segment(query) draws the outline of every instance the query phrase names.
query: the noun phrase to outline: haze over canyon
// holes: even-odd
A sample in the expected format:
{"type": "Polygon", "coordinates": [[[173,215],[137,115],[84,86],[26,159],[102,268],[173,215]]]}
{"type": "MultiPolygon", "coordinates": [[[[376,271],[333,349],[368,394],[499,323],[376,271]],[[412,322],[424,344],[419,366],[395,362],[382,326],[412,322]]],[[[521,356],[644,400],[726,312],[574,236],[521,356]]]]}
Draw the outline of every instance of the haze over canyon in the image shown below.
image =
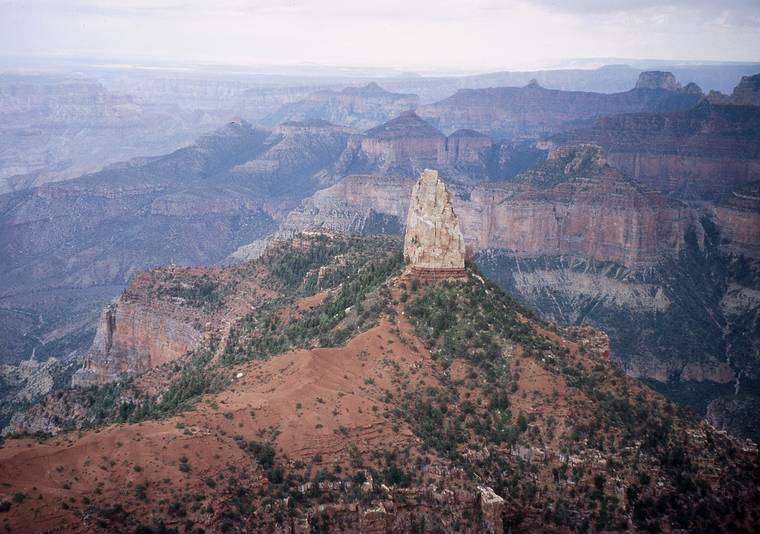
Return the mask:
{"type": "Polygon", "coordinates": [[[0,29],[18,38],[0,60],[0,522],[7,531],[210,532],[754,532],[760,523],[760,464],[760,61],[754,61],[758,7],[736,1],[719,10],[705,4],[515,3],[509,11],[488,2],[430,7],[365,4],[343,11],[328,1],[320,12],[300,1],[286,7],[224,1],[214,9],[191,2],[67,2],[59,9],[48,2],[0,5],[0,29]],[[548,45],[564,38],[568,54],[582,54],[591,35],[610,58],[625,55],[612,31],[640,30],[628,53],[643,58],[668,29],[683,59],[552,59],[548,45]],[[499,20],[516,31],[544,24],[546,40],[519,59],[513,49],[501,61],[541,63],[547,68],[484,69],[514,36],[485,31],[499,20]],[[364,42],[365,66],[340,66],[330,58],[353,58],[364,42]],[[255,63],[262,35],[269,35],[271,58],[255,63]],[[402,30],[410,21],[420,25],[416,49],[402,30]],[[21,28],[41,30],[39,42],[21,39],[21,28]],[[64,40],[72,19],[81,22],[81,35],[64,40]],[[243,22],[258,22],[250,42],[244,41],[243,22]],[[165,43],[151,30],[158,20],[166,24],[165,43]],[[374,21],[388,22],[383,47],[374,21]],[[425,37],[442,28],[437,51],[425,37]],[[164,54],[144,58],[146,42],[164,54]],[[209,58],[183,56],[205,46],[209,58]],[[164,60],[180,42],[186,51],[164,60]],[[93,54],[68,52],[86,44],[93,54]],[[328,36],[317,43],[317,22],[328,36]]]}

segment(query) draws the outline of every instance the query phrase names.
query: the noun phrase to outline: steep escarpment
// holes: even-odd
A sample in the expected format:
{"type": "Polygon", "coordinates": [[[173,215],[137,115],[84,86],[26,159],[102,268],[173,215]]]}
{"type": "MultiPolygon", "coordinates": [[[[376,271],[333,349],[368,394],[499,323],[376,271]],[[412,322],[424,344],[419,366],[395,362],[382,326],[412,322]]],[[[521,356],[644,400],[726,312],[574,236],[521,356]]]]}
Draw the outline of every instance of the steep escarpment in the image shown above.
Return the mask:
{"type": "Polygon", "coordinates": [[[52,416],[56,407],[65,408],[67,424],[83,430],[49,437],[8,439],[0,449],[0,484],[10,529],[53,528],[79,532],[100,528],[112,531],[184,526],[214,530],[398,530],[500,532],[519,530],[564,532],[570,523],[600,530],[653,530],[669,523],[686,530],[750,531],[758,520],[757,447],[721,433],[619,371],[609,362],[607,336],[590,328],[563,328],[539,319],[473,270],[465,280],[423,283],[398,277],[402,264],[400,242],[382,238],[348,238],[333,234],[305,234],[290,242],[278,243],[248,268],[264,270],[280,282],[284,297],[240,316],[221,345],[219,359],[177,360],[174,375],[151,370],[132,382],[72,391],[44,403],[36,414],[52,416]],[[140,387],[162,392],[159,398],[137,395],[140,387]]]}
{"type": "MultiPolygon", "coordinates": [[[[738,376],[741,393],[757,394],[760,335],[756,330],[759,279],[753,238],[757,234],[749,199],[735,197],[704,211],[641,188],[607,164],[597,147],[582,147],[555,149],[546,163],[512,181],[489,182],[452,196],[466,242],[476,253],[476,261],[492,279],[549,318],[565,324],[593,324],[610,333],[613,358],[632,376],[653,380],[661,391],[705,413],[707,401],[733,394],[738,376]]],[[[333,228],[359,233],[402,232],[413,180],[354,175],[304,201],[300,208],[290,213],[283,228],[284,235],[309,227],[333,228]]],[[[752,195],[750,188],[741,195],[752,195]]]]}
{"type": "Polygon", "coordinates": [[[721,248],[730,254],[741,255],[760,260],[760,182],[752,182],[733,191],[718,202],[712,208],[713,219],[721,234],[721,248]]]}
{"type": "Polygon", "coordinates": [[[82,368],[76,372],[72,378],[72,385],[79,386],[108,383],[121,378],[143,373],[151,368],[177,359],[198,345],[202,338],[199,325],[175,315],[183,310],[174,310],[169,306],[157,306],[123,297],[103,310],[92,346],[84,357],[82,368]]]}
{"type": "Polygon", "coordinates": [[[370,160],[374,160],[392,169],[403,165],[422,166],[433,166],[445,163],[446,137],[419,117],[413,112],[406,112],[398,117],[366,132],[361,141],[361,151],[370,160]]]}
{"type": "Polygon", "coordinates": [[[694,225],[694,216],[687,206],[664,198],[659,194],[643,191],[631,180],[608,166],[598,146],[583,146],[553,151],[545,164],[516,178],[514,182],[488,183],[474,189],[463,213],[465,233],[479,249],[497,248],[507,250],[517,256],[558,255],[613,262],[629,267],[640,268],[656,264],[661,258],[676,255],[683,249],[686,232],[694,225]]]}
{"type": "Polygon", "coordinates": [[[561,134],[552,139],[558,144],[594,143],[603,147],[610,164],[649,188],[686,200],[717,200],[742,185],[756,180],[760,170],[760,106],[717,105],[704,101],[688,111],[673,113],[648,113],[620,115],[599,119],[593,127],[561,134]]]}
{"type": "MultiPolygon", "coordinates": [[[[686,232],[695,224],[695,215],[686,205],[640,189],[635,183],[607,165],[598,147],[583,146],[555,150],[546,163],[509,181],[483,183],[469,190],[461,189],[452,199],[460,219],[465,240],[476,249],[506,249],[517,255],[564,255],[613,262],[630,267],[652,266],[662,258],[676,255],[683,249],[686,232]]],[[[304,201],[302,207],[289,214],[283,227],[286,232],[316,226],[362,232],[367,232],[371,213],[396,218],[402,225],[412,181],[407,179],[389,179],[365,176],[347,178],[304,201]]]]}
{"type": "Polygon", "coordinates": [[[349,142],[345,151],[336,163],[335,176],[339,178],[350,174],[371,174],[385,176],[415,176],[426,168],[436,168],[450,182],[473,184],[481,180],[510,177],[546,156],[528,143],[493,142],[490,137],[474,130],[459,129],[447,137],[413,112],[409,111],[360,135],[354,136],[349,142]]]}
{"type": "Polygon", "coordinates": [[[613,114],[650,111],[668,112],[689,109],[699,101],[701,95],[665,84],[648,83],[648,73],[641,73],[640,86],[626,92],[610,94],[546,89],[534,81],[523,87],[501,87],[482,89],[462,89],[452,96],[436,103],[419,107],[416,112],[446,133],[463,128],[470,128],[497,138],[517,139],[527,137],[536,138],[575,128],[592,122],[595,118],[613,114]]]}
{"type": "Polygon", "coordinates": [[[212,268],[185,268],[169,266],[137,274],[123,293],[103,310],[92,345],[83,358],[82,367],[73,375],[72,383],[75,387],[104,384],[124,378],[137,376],[186,356],[211,339],[219,341],[229,334],[229,324],[241,315],[279,296],[277,282],[263,282],[264,273],[245,266],[223,270],[212,268]]]}
{"type": "Polygon", "coordinates": [[[719,399],[731,400],[739,394],[746,399],[755,398],[760,391],[757,379],[760,366],[760,333],[757,329],[760,280],[760,266],[755,260],[722,254],[718,235],[706,220],[707,229],[702,250],[694,234],[687,235],[687,247],[678,255],[644,271],[629,270],[613,263],[542,256],[520,258],[500,250],[481,251],[476,257],[477,264],[499,284],[548,317],[563,323],[590,324],[608,331],[614,360],[630,375],[646,379],[661,392],[703,414],[711,401],[719,399]]]}

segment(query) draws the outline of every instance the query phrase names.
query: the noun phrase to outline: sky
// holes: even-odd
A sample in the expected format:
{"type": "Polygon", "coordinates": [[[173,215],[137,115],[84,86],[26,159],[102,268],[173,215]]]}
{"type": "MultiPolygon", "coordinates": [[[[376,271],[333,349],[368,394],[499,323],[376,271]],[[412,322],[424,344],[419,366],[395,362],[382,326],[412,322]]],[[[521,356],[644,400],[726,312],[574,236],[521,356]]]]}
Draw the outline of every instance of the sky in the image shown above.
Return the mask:
{"type": "Polygon", "coordinates": [[[677,60],[760,61],[760,0],[534,0],[207,0],[0,0],[0,56],[94,58],[140,62],[165,61],[237,65],[318,63],[325,65],[367,66],[420,71],[445,70],[478,71],[545,67],[565,58],[628,58],[677,60]]]}

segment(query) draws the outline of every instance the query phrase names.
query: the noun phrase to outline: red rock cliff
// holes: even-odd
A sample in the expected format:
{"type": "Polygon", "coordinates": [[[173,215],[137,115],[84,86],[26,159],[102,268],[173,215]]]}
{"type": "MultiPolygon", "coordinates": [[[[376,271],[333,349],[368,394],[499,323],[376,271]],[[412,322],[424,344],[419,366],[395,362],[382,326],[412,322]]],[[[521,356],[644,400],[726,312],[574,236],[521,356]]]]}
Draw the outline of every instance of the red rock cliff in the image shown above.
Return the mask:
{"type": "Polygon", "coordinates": [[[84,359],[82,368],[75,373],[72,379],[72,385],[79,386],[108,383],[117,379],[122,375],[133,376],[152,368],[177,359],[199,344],[203,336],[201,329],[203,314],[195,310],[188,310],[168,301],[151,299],[145,286],[150,280],[149,273],[140,273],[125,292],[102,312],[93,344],[84,359]]]}
{"type": "MultiPolygon", "coordinates": [[[[656,263],[662,255],[677,254],[684,245],[684,237],[689,226],[695,222],[693,212],[684,204],[641,189],[620,173],[606,165],[598,148],[591,147],[556,150],[550,160],[536,171],[523,175],[517,181],[484,183],[470,191],[469,199],[455,194],[452,199],[467,243],[477,249],[497,248],[506,249],[523,256],[566,255],[613,262],[632,267],[644,267],[656,263]]],[[[350,231],[362,231],[372,212],[386,214],[403,222],[414,179],[390,179],[372,176],[352,176],[314,195],[288,216],[285,226],[288,232],[316,225],[350,231]]]]}
{"type": "Polygon", "coordinates": [[[556,136],[553,141],[558,144],[594,143],[604,148],[608,163],[647,187],[682,199],[715,200],[756,179],[760,173],[760,106],[716,105],[704,102],[697,107],[685,112],[663,114],[651,113],[630,114],[606,117],[597,121],[594,127],[570,132],[556,136]]]}

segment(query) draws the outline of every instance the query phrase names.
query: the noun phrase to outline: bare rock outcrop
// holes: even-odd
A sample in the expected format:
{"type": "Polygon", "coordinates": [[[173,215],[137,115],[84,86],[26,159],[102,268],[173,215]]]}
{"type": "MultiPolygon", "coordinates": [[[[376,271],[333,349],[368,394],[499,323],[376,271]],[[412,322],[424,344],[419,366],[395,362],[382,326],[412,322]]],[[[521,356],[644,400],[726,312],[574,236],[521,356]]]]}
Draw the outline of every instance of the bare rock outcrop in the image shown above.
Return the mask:
{"type": "Polygon", "coordinates": [[[335,166],[335,176],[339,177],[357,174],[371,174],[385,176],[415,176],[425,168],[434,168],[449,180],[473,183],[485,178],[494,170],[489,164],[494,147],[491,137],[470,129],[463,129],[446,136],[412,111],[407,111],[392,119],[359,135],[352,136],[335,166]]]}
{"type": "MultiPolygon", "coordinates": [[[[452,196],[451,201],[467,243],[473,250],[496,249],[507,250],[520,257],[549,256],[564,256],[614,262],[630,268],[647,268],[657,263],[661,258],[675,256],[684,248],[686,231],[695,224],[695,214],[684,204],[640,188],[633,182],[607,165],[598,147],[557,148],[545,164],[515,180],[484,183],[470,190],[469,199],[462,195],[452,196]]],[[[351,176],[316,194],[288,215],[283,227],[288,235],[310,227],[324,227],[350,232],[377,233],[378,221],[388,230],[394,221],[400,230],[407,212],[412,180],[403,178],[391,179],[372,176],[351,176]]]]}
{"type": "Polygon", "coordinates": [[[635,89],[644,89],[677,91],[682,87],[671,72],[659,71],[645,71],[640,74],[635,89]]]}
{"type": "Polygon", "coordinates": [[[674,113],[646,113],[624,114],[599,118],[593,127],[580,129],[554,136],[552,141],[558,145],[596,144],[604,149],[608,163],[646,187],[677,198],[689,200],[716,200],[745,184],[755,181],[760,173],[760,106],[716,105],[711,97],[690,110],[674,113]]]}
{"type": "Polygon", "coordinates": [[[436,278],[460,277],[465,276],[465,244],[458,218],[454,210],[451,196],[446,186],[439,178],[437,171],[426,169],[413,189],[407,220],[404,247],[404,256],[409,265],[413,275],[436,278]]]}
{"type": "Polygon", "coordinates": [[[721,248],[726,252],[751,258],[760,259],[760,181],[747,185],[734,191],[713,206],[712,211],[713,219],[721,232],[721,248]]]}
{"type": "Polygon", "coordinates": [[[191,323],[173,317],[167,310],[137,302],[130,301],[122,297],[102,312],[96,335],[91,348],[84,358],[83,367],[72,376],[72,386],[84,386],[107,383],[118,379],[121,375],[134,376],[154,367],[177,359],[196,346],[202,340],[203,333],[191,323]]]}
{"type": "Polygon", "coordinates": [[[712,90],[707,97],[710,102],[717,104],[729,104],[751,106],[760,106],[760,73],[755,75],[742,77],[740,82],[734,89],[732,95],[726,95],[712,90]]]}

